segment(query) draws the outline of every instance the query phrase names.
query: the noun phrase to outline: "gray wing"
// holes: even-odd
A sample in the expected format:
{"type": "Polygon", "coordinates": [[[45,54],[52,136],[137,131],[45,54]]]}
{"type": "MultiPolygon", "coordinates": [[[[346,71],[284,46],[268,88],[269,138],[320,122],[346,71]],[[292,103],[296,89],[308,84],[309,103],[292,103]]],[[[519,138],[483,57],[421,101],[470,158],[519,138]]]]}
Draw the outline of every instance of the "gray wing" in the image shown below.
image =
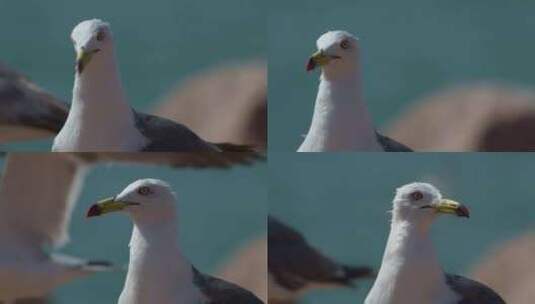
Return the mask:
{"type": "Polygon", "coordinates": [[[382,146],[384,151],[387,152],[414,152],[413,150],[405,145],[394,140],[377,132],[376,132],[378,143],[382,146]]]}
{"type": "Polygon", "coordinates": [[[301,234],[278,220],[272,216],[268,216],[268,268],[270,273],[279,285],[289,290],[298,290],[310,283],[316,283],[345,286],[352,286],[352,281],[358,278],[371,277],[373,270],[367,267],[360,267],[344,265],[336,262],[320,253],[319,251],[309,245],[301,234]]]}
{"type": "Polygon", "coordinates": [[[251,292],[232,283],[201,273],[194,267],[192,267],[194,275],[194,283],[206,299],[206,304],[263,304],[263,302],[251,292]]]}
{"type": "Polygon", "coordinates": [[[67,118],[68,110],[68,105],[41,89],[26,78],[15,71],[0,63],[0,131],[0,142],[4,142],[47,137],[59,132],[67,118]],[[17,127],[17,132],[12,131],[17,127]]]}
{"type": "Polygon", "coordinates": [[[506,302],[495,292],[490,288],[483,284],[458,275],[446,274],[446,281],[448,286],[458,294],[459,294],[461,298],[457,304],[506,304],[506,302]]]}
{"type": "Polygon", "coordinates": [[[247,162],[259,158],[264,158],[262,154],[256,151],[251,147],[244,145],[239,145],[227,143],[212,143],[205,141],[186,126],[176,122],[156,116],[142,113],[134,111],[136,119],[136,126],[145,137],[149,139],[149,143],[143,149],[144,152],[178,152],[201,153],[202,156],[215,162],[224,162],[230,164],[247,162]]]}
{"type": "Polygon", "coordinates": [[[136,122],[136,126],[141,133],[150,141],[143,151],[148,152],[219,152],[216,147],[203,140],[196,134],[186,126],[167,119],[152,115],[134,111],[136,122]]]}

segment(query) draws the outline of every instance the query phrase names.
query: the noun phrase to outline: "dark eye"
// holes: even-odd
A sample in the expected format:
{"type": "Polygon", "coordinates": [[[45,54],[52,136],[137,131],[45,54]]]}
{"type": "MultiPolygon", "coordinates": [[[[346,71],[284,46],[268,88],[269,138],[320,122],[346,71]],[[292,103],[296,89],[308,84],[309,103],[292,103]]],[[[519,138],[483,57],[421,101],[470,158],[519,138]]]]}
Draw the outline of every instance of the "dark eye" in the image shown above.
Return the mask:
{"type": "Polygon", "coordinates": [[[103,41],[105,38],[105,33],[103,31],[99,31],[97,34],[96,39],[99,41],[103,41]]]}
{"type": "Polygon", "coordinates": [[[417,201],[423,198],[423,194],[419,191],[415,191],[410,194],[410,198],[414,201],[417,201]]]}
{"type": "Polygon", "coordinates": [[[141,187],[137,190],[138,194],[143,195],[141,196],[146,196],[150,194],[152,194],[152,190],[148,187],[146,186],[142,186],[144,187],[141,187]]]}
{"type": "Polygon", "coordinates": [[[340,47],[343,49],[348,49],[350,46],[350,44],[348,40],[344,40],[340,43],[340,47]]]}

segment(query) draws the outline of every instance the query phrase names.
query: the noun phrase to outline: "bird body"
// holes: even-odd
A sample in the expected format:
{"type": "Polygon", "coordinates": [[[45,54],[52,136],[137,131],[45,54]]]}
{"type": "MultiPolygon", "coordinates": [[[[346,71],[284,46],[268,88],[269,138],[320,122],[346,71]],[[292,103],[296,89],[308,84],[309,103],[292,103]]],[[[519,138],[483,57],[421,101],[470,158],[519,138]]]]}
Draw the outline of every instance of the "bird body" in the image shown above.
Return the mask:
{"type": "Polygon", "coordinates": [[[130,254],[129,269],[123,290],[118,302],[120,304],[167,303],[177,303],[192,304],[197,303],[201,296],[191,279],[193,275],[192,266],[181,253],[176,242],[178,236],[174,225],[169,223],[154,225],[146,225],[135,223],[130,244],[130,254]],[[157,260],[162,263],[153,263],[157,260]]]}
{"type": "Polygon", "coordinates": [[[454,293],[447,288],[443,271],[437,259],[436,253],[430,239],[420,233],[428,233],[407,222],[392,222],[392,232],[389,236],[378,276],[368,297],[376,299],[364,302],[367,304],[399,304],[422,303],[442,304],[453,303],[457,297],[454,293]]]}
{"type": "Polygon", "coordinates": [[[358,79],[359,75],[353,75],[347,79],[341,80],[329,80],[322,76],[320,82],[312,120],[310,128],[304,141],[297,152],[353,151],[382,151],[382,149],[377,141],[374,129],[365,104],[361,100],[361,96],[359,96],[358,79]]]}

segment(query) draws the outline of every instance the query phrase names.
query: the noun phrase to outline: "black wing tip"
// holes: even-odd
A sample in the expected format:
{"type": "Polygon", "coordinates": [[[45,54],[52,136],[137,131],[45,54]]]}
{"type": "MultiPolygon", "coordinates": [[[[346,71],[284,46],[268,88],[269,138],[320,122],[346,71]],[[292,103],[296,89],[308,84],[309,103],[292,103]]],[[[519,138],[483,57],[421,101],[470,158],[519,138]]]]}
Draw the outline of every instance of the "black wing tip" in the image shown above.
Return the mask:
{"type": "Polygon", "coordinates": [[[87,271],[94,272],[107,271],[111,271],[117,269],[115,265],[112,262],[104,260],[90,260],[85,262],[82,266],[83,269],[87,271]]]}
{"type": "Polygon", "coordinates": [[[89,260],[91,261],[87,261],[86,265],[89,266],[100,266],[109,267],[113,267],[113,263],[109,261],[103,260],[89,260]]]}
{"type": "Polygon", "coordinates": [[[364,278],[372,278],[376,276],[376,274],[374,270],[370,267],[364,266],[355,266],[343,265],[344,273],[345,273],[344,278],[350,281],[357,279],[364,278]]]}
{"type": "Polygon", "coordinates": [[[253,153],[261,155],[264,153],[265,149],[257,146],[244,144],[237,144],[225,142],[221,143],[214,143],[215,146],[223,152],[228,152],[249,153],[253,153]]]}

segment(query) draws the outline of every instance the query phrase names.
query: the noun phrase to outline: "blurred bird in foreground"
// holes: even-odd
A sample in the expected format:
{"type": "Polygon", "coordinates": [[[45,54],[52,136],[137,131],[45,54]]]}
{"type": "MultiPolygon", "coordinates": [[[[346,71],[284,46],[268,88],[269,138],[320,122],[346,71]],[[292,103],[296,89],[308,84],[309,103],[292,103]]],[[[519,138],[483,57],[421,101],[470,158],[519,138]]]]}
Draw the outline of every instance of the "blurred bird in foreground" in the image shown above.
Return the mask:
{"type": "Polygon", "coordinates": [[[272,216],[268,216],[268,262],[269,282],[268,289],[269,303],[282,304],[296,303],[305,292],[316,288],[339,287],[352,287],[355,280],[373,277],[373,270],[367,267],[344,265],[325,256],[317,250],[309,245],[301,234],[272,216]]]}
{"type": "Polygon", "coordinates": [[[112,270],[111,264],[105,261],[87,260],[49,252],[48,248],[59,248],[69,240],[68,228],[72,212],[82,184],[84,169],[64,155],[46,153],[48,154],[12,154],[7,157],[0,189],[0,302],[4,301],[9,304],[30,299],[36,303],[44,303],[54,289],[77,278],[81,278],[97,272],[112,270]]]}

